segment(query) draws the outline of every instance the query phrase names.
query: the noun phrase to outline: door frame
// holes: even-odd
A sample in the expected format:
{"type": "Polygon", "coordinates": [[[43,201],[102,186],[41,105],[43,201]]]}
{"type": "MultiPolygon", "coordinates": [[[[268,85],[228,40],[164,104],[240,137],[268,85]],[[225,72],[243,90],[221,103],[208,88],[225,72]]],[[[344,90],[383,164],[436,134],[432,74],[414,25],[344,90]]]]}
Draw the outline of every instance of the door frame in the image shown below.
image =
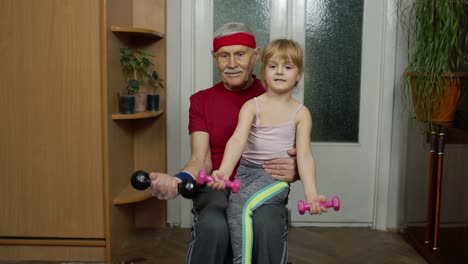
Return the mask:
{"type": "MultiPolygon", "coordinates": [[[[205,53],[194,52],[198,47],[212,47],[212,32],[208,30],[197,30],[197,25],[214,25],[212,16],[213,0],[170,0],[168,4],[168,32],[170,27],[178,37],[170,39],[168,34],[168,55],[175,55],[179,60],[173,60],[173,56],[168,56],[168,76],[167,85],[171,87],[168,91],[168,106],[175,100],[188,103],[179,103],[174,106],[174,111],[168,108],[168,114],[175,118],[168,118],[168,130],[173,131],[179,129],[179,133],[168,133],[168,144],[172,148],[168,150],[168,173],[176,173],[189,158],[189,150],[185,147],[190,145],[190,139],[187,133],[188,121],[189,99],[190,95],[199,90],[212,86],[213,66],[209,48],[205,53]],[[171,69],[175,71],[174,78],[170,78],[171,69]],[[193,69],[202,69],[202,71],[193,73],[193,69]]],[[[380,24],[376,26],[382,29],[382,33],[376,41],[381,51],[381,63],[376,73],[380,75],[379,95],[378,102],[377,149],[375,163],[375,176],[372,227],[381,230],[386,230],[389,219],[393,225],[398,224],[391,219],[398,215],[401,202],[396,199],[389,200],[389,196],[394,197],[402,196],[398,192],[398,187],[390,183],[390,165],[399,167],[399,162],[391,158],[392,138],[392,129],[395,77],[395,62],[397,31],[395,0],[366,0],[364,6],[365,10],[371,9],[375,10],[373,14],[380,17],[380,24]]],[[[191,210],[191,201],[179,198],[169,202],[168,211],[168,223],[185,227],[190,227],[192,222],[191,210]]],[[[280,0],[290,5],[297,4],[302,1],[292,1],[280,0]]],[[[287,14],[290,19],[297,18],[297,14],[287,14]]],[[[275,23],[284,28],[282,20],[275,23]]],[[[393,170],[393,174],[398,173],[398,170],[393,170]]],[[[297,40],[299,36],[292,36],[297,40]]],[[[285,31],[291,32],[290,28],[285,31]]]]}

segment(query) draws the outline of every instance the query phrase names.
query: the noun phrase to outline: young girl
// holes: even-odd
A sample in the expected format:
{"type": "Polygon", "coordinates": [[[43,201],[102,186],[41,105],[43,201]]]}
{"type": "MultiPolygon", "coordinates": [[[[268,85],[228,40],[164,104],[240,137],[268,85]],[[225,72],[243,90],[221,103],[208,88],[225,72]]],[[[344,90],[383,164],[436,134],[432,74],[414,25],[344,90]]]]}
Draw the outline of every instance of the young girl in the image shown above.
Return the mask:
{"type": "MultiPolygon", "coordinates": [[[[220,168],[212,173],[214,180],[229,179],[240,157],[242,156],[235,178],[240,179],[242,186],[239,193],[231,193],[227,210],[227,214],[235,263],[251,263],[252,257],[251,252],[253,240],[252,235],[252,215],[254,210],[263,204],[276,203],[281,206],[286,206],[289,189],[288,183],[275,180],[263,170],[262,166],[264,162],[275,158],[288,157],[288,150],[296,147],[298,171],[304,187],[304,191],[307,202],[313,204],[309,210],[309,214],[319,214],[327,210],[319,206],[319,202],[327,199],[323,196],[318,194],[316,185],[315,164],[311,149],[310,135],[312,126],[311,115],[308,109],[292,97],[292,91],[303,75],[303,56],[301,47],[294,41],[286,39],[279,39],[271,42],[265,47],[262,56],[262,77],[266,89],[265,93],[246,102],[240,110],[238,124],[226,147],[220,168]]],[[[220,190],[225,187],[223,180],[208,184],[212,188],[220,190]]],[[[287,260],[287,248],[271,250],[282,250],[287,260]]]]}

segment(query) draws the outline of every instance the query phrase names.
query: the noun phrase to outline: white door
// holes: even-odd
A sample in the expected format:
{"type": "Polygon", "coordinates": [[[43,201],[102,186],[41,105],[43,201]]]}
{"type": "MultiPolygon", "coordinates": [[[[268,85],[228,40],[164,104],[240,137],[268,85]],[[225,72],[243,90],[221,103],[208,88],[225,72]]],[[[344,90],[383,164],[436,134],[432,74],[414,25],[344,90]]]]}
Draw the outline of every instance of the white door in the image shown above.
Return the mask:
{"type": "MultiPolygon", "coordinates": [[[[362,23],[354,26],[359,28],[360,47],[357,52],[350,49],[351,57],[358,60],[359,69],[343,69],[350,74],[358,72],[357,80],[356,109],[355,118],[339,124],[335,129],[346,132],[349,124],[343,124],[351,121],[354,132],[336,140],[324,138],[313,141],[312,148],[317,166],[317,179],[319,192],[329,197],[337,194],[341,200],[341,209],[337,213],[332,210],[321,216],[299,215],[296,208],[297,201],[304,198],[301,182],[292,184],[289,205],[293,225],[368,226],[385,229],[387,209],[388,161],[391,131],[385,131],[391,124],[392,113],[391,109],[392,101],[383,99],[386,89],[384,72],[392,72],[391,68],[392,60],[385,59],[390,48],[384,44],[389,35],[389,31],[386,27],[387,0],[360,0],[350,1],[360,3],[361,11],[356,13],[341,1],[313,0],[230,1],[212,0],[181,0],[181,102],[188,102],[188,97],[196,91],[209,87],[220,79],[213,72],[213,66],[210,51],[212,44],[213,29],[216,23],[228,18],[230,12],[241,12],[230,21],[242,21],[254,27],[253,23],[260,21],[259,27],[265,27],[261,20],[267,18],[269,26],[266,38],[288,37],[294,39],[306,47],[305,59],[316,71],[322,65],[313,65],[314,58],[308,51],[308,25],[319,25],[328,19],[337,22],[346,24],[341,15],[332,12],[324,15],[332,17],[316,18],[319,13],[332,5],[335,10],[357,16],[362,23]],[[226,10],[219,14],[220,6],[226,10]]],[[[318,103],[315,98],[304,98],[312,94],[304,90],[304,82],[302,81],[294,95],[300,102],[318,103]]],[[[188,226],[190,219],[190,203],[186,200],[181,200],[181,226],[188,226]]],[[[181,149],[182,165],[189,156],[189,137],[183,132],[181,136],[181,149]]],[[[180,104],[181,129],[186,129],[188,121],[188,104],[180,104]]],[[[306,86],[314,88],[313,72],[306,72],[306,86]]],[[[325,67],[340,67],[340,59],[325,67]]],[[[345,75],[333,77],[345,82],[350,76],[345,75]]],[[[344,111],[349,112],[343,105],[337,105],[338,109],[343,106],[344,111]]],[[[334,97],[340,103],[340,94],[334,97]]],[[[312,38],[312,42],[325,40],[312,38]]],[[[345,39],[342,47],[347,48],[345,39]]],[[[325,46],[333,43],[320,43],[325,46]]],[[[261,31],[258,35],[266,34],[261,31]]]]}

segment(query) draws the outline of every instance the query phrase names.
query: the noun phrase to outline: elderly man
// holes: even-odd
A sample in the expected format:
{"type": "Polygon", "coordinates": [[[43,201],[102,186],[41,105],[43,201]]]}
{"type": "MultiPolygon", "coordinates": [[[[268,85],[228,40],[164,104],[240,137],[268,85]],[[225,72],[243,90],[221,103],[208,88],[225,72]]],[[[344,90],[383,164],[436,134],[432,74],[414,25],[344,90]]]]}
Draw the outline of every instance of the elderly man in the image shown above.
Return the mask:
{"type": "MultiPolygon", "coordinates": [[[[259,56],[259,50],[256,46],[255,38],[250,28],[241,23],[227,23],[220,27],[214,34],[212,56],[223,81],[210,88],[198,92],[190,97],[189,129],[191,144],[191,158],[180,172],[175,177],[162,173],[150,173],[152,194],[160,199],[173,199],[178,195],[177,184],[187,178],[196,178],[199,170],[204,169],[208,172],[219,168],[226,144],[233,132],[236,126],[240,109],[247,100],[260,95],[265,91],[261,83],[252,73],[259,56]]],[[[193,207],[194,221],[192,229],[192,241],[189,246],[186,263],[220,264],[232,262],[232,253],[225,211],[229,195],[229,191],[216,191],[210,188],[202,188],[201,192],[193,200],[193,207]]],[[[286,204],[267,204],[257,209],[252,217],[255,223],[261,223],[254,226],[253,263],[284,263],[287,256],[286,240],[287,224],[287,211],[286,204]]],[[[297,179],[295,158],[283,158],[267,162],[264,168],[274,179],[291,182],[297,179]]],[[[289,153],[294,156],[294,149],[289,153]]]]}

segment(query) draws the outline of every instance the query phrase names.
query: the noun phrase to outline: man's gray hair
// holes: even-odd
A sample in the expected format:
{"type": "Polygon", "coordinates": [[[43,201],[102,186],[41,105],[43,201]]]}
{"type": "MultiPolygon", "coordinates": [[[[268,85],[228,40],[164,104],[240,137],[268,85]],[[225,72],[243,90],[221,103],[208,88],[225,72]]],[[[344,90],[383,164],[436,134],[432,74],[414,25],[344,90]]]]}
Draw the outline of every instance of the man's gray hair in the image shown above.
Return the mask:
{"type": "Polygon", "coordinates": [[[218,28],[214,34],[214,39],[217,38],[238,33],[245,33],[253,35],[253,31],[246,25],[244,23],[238,22],[230,22],[225,24],[218,28]]]}

